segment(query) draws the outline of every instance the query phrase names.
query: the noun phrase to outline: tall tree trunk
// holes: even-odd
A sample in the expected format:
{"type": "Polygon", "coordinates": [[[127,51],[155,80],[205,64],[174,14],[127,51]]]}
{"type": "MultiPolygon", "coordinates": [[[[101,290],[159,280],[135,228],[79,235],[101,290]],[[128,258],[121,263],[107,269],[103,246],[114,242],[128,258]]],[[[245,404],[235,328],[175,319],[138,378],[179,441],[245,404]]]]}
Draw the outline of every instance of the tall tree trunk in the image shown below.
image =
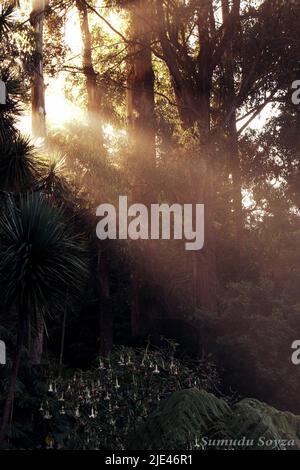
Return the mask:
{"type": "Polygon", "coordinates": [[[63,362],[64,351],[65,339],[66,326],[67,312],[67,306],[66,306],[64,311],[63,318],[62,326],[61,339],[60,354],[59,361],[59,365],[62,366],[63,362]]]}
{"type": "Polygon", "coordinates": [[[204,308],[210,311],[215,311],[217,306],[217,279],[216,256],[216,245],[214,225],[215,215],[215,193],[213,172],[211,167],[211,163],[208,163],[206,170],[202,175],[199,194],[200,202],[204,202],[205,210],[204,243],[203,249],[199,252],[195,251],[194,256],[193,281],[194,299],[194,308],[204,308]]]}
{"type": "MultiPolygon", "coordinates": [[[[155,141],[156,137],[155,114],[154,85],[155,78],[153,69],[151,45],[152,33],[151,29],[152,5],[151,0],[136,0],[130,4],[129,11],[130,18],[129,23],[129,54],[127,62],[127,114],[129,135],[132,146],[132,153],[128,167],[133,188],[131,196],[134,202],[142,203],[149,207],[153,196],[153,180],[156,162],[156,148],[155,141]]],[[[145,276],[145,266],[137,261],[132,277],[132,290],[133,296],[131,310],[131,328],[133,337],[139,336],[142,330],[143,324],[142,316],[143,310],[141,290],[145,288],[144,282],[145,276]]],[[[139,246],[136,251],[139,252],[139,246]]]]}
{"type": "Polygon", "coordinates": [[[152,64],[151,41],[152,32],[150,28],[152,11],[150,0],[136,0],[130,7],[129,11],[130,15],[129,26],[129,57],[127,63],[127,109],[128,127],[131,140],[134,145],[134,152],[136,160],[136,168],[140,174],[137,176],[145,178],[147,168],[152,169],[155,167],[155,160],[156,156],[155,145],[155,114],[154,91],[154,84],[155,78],[152,64]]]}
{"type": "Polygon", "coordinates": [[[60,375],[62,371],[64,353],[65,345],[65,339],[66,327],[67,315],[67,311],[68,305],[67,307],[68,295],[66,298],[66,303],[63,315],[62,330],[61,335],[60,354],[59,359],[59,363],[60,375]]]}
{"type": "MultiPolygon", "coordinates": [[[[237,275],[240,271],[240,251],[243,228],[242,190],[241,172],[240,163],[239,147],[236,118],[237,106],[235,89],[234,74],[234,68],[233,45],[231,40],[224,54],[224,102],[225,114],[227,118],[226,128],[227,132],[227,143],[228,165],[228,169],[232,179],[232,194],[234,217],[235,233],[234,233],[237,249],[236,267],[237,275]]],[[[222,0],[223,23],[227,21],[230,14],[235,13],[237,19],[233,22],[232,37],[237,33],[238,19],[240,7],[240,0],[235,0],[232,8],[235,9],[230,11],[229,0],[222,0]]]]}
{"type": "Polygon", "coordinates": [[[199,74],[198,79],[198,87],[195,113],[199,130],[200,152],[200,158],[204,160],[205,168],[205,172],[199,182],[199,196],[203,201],[205,208],[204,245],[203,250],[195,254],[197,258],[197,274],[194,280],[196,284],[196,307],[204,308],[210,311],[216,310],[217,304],[217,282],[216,249],[215,232],[214,228],[215,214],[216,192],[214,175],[215,149],[211,134],[211,97],[212,83],[211,62],[212,58],[210,33],[211,21],[211,13],[210,2],[206,2],[200,10],[198,20],[198,25],[200,52],[198,59],[199,74]]]}
{"type": "Polygon", "coordinates": [[[200,54],[198,58],[199,73],[198,76],[198,87],[193,89],[193,96],[188,92],[188,101],[185,100],[185,105],[191,107],[193,114],[189,120],[187,115],[185,127],[196,122],[198,127],[200,148],[200,158],[204,163],[204,169],[200,180],[198,174],[198,199],[195,203],[204,202],[205,213],[204,225],[204,248],[199,252],[195,252],[195,264],[193,281],[195,293],[194,296],[196,302],[194,306],[197,308],[204,308],[210,311],[216,310],[217,304],[217,282],[216,249],[215,232],[214,228],[215,214],[216,192],[214,174],[215,150],[211,134],[211,92],[212,86],[211,63],[211,49],[209,33],[210,15],[209,4],[199,14],[198,25],[200,48],[200,54]],[[194,104],[191,106],[192,100],[194,104]]]}
{"type": "Polygon", "coordinates": [[[132,291],[131,310],[131,333],[134,338],[138,337],[142,330],[142,314],[141,309],[142,307],[140,301],[140,289],[142,288],[141,281],[141,270],[138,266],[134,268],[131,278],[132,291]]]}
{"type": "Polygon", "coordinates": [[[97,74],[94,68],[92,56],[92,38],[89,24],[88,9],[86,3],[80,0],[76,0],[76,5],[79,13],[81,33],[82,40],[84,48],[83,49],[83,71],[85,76],[88,101],[87,104],[87,108],[90,118],[94,119],[99,117],[101,111],[102,97],[101,89],[97,83],[97,74]]]}
{"type": "Polygon", "coordinates": [[[21,359],[23,342],[24,340],[24,323],[23,319],[19,318],[17,334],[17,339],[14,358],[11,372],[9,385],[8,389],[7,396],[4,406],[3,417],[0,429],[0,447],[4,446],[4,442],[7,428],[11,414],[14,398],[15,388],[17,380],[21,359]]]}
{"type": "Polygon", "coordinates": [[[44,322],[42,316],[39,315],[37,319],[37,324],[36,322],[34,334],[31,346],[30,355],[31,360],[34,365],[39,365],[41,362],[43,352],[44,340],[44,322]]]}
{"type": "Polygon", "coordinates": [[[98,256],[98,285],[100,301],[100,353],[104,355],[109,354],[112,348],[113,344],[113,319],[111,305],[110,288],[110,284],[108,267],[107,254],[104,247],[99,247],[98,256]]]}
{"type": "Polygon", "coordinates": [[[35,46],[33,54],[33,71],[31,83],[31,93],[32,115],[32,130],[33,136],[37,138],[42,137],[42,138],[46,137],[46,124],[45,117],[46,113],[45,108],[45,90],[43,70],[43,38],[44,16],[45,9],[48,4],[48,0],[32,0],[32,10],[30,16],[30,22],[34,30],[35,38],[35,46]]]}
{"type": "Polygon", "coordinates": [[[167,33],[168,23],[165,17],[164,5],[162,0],[156,0],[157,15],[159,23],[158,34],[165,62],[168,67],[171,77],[182,125],[186,129],[191,129],[194,133],[194,125],[197,124],[200,147],[199,159],[205,162],[205,173],[198,177],[197,203],[203,203],[205,207],[205,238],[203,251],[194,253],[192,266],[193,292],[194,306],[214,310],[216,305],[217,278],[215,252],[214,220],[216,191],[214,185],[214,150],[211,138],[211,105],[212,73],[212,46],[209,32],[212,24],[212,2],[209,0],[200,4],[198,12],[197,24],[199,35],[199,54],[197,60],[197,66],[189,60],[184,65],[178,58],[178,54],[167,33]],[[182,67],[186,67],[183,72],[182,67]]]}

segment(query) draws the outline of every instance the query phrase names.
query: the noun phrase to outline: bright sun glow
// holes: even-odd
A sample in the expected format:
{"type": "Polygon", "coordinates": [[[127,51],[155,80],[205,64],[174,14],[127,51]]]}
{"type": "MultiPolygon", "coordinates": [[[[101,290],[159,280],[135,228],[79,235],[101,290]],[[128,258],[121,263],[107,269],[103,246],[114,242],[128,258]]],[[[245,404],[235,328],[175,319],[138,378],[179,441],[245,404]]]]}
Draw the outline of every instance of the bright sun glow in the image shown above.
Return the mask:
{"type": "MultiPolygon", "coordinates": [[[[109,15],[105,14],[105,12],[107,9],[104,4],[104,0],[97,0],[95,6],[95,8],[103,17],[104,15],[107,21],[116,31],[123,32],[124,24],[124,19],[121,14],[115,11],[109,11],[109,15]]],[[[115,32],[114,32],[110,26],[104,22],[102,22],[101,26],[105,32],[113,37],[119,35],[115,32]]],[[[100,19],[98,18],[100,17],[95,17],[93,21],[99,24],[100,19]]]]}
{"type": "MultiPolygon", "coordinates": [[[[84,117],[84,112],[76,102],[79,97],[75,89],[72,103],[67,99],[64,92],[64,84],[66,77],[65,73],[60,73],[57,78],[48,80],[48,84],[46,88],[46,106],[47,120],[51,127],[61,127],[67,122],[73,120],[82,120],[84,117]]],[[[70,59],[73,66],[80,66],[82,59],[82,50],[83,46],[80,29],[80,24],[77,10],[75,8],[68,12],[64,31],[66,43],[70,50],[70,59]]],[[[114,12],[110,12],[106,19],[118,30],[122,28],[122,20],[121,16],[114,12]]],[[[114,136],[112,126],[107,125],[104,131],[109,140],[114,136]]],[[[97,16],[90,17],[90,24],[91,28],[101,21],[97,16]]],[[[111,28],[102,21],[101,26],[108,34],[115,35],[111,28]]],[[[100,9],[103,4],[102,0],[96,3],[96,8],[100,9]]]]}
{"type": "Polygon", "coordinates": [[[55,128],[63,127],[64,123],[74,120],[84,120],[84,112],[76,103],[76,98],[74,103],[67,99],[65,95],[64,88],[65,78],[65,73],[60,73],[57,78],[48,80],[48,84],[46,88],[46,114],[47,120],[51,126],[55,128]]]}
{"type": "MultiPolygon", "coordinates": [[[[108,22],[111,24],[116,31],[122,32],[122,28],[124,24],[123,18],[117,13],[115,12],[110,12],[110,13],[107,17],[108,22]]],[[[113,35],[111,36],[117,35],[108,25],[104,25],[104,28],[107,33],[113,35]]]]}
{"type": "Polygon", "coordinates": [[[121,145],[126,141],[127,133],[125,129],[118,129],[111,125],[112,124],[107,123],[102,126],[103,133],[105,141],[105,146],[108,152],[112,157],[117,150],[120,143],[121,145]]]}
{"type": "MultiPolygon", "coordinates": [[[[82,107],[81,98],[76,87],[72,87],[72,102],[67,98],[65,92],[65,84],[67,76],[67,72],[59,72],[55,78],[45,77],[45,101],[47,125],[52,129],[63,128],[66,123],[74,120],[84,122],[85,120],[85,112],[82,107]]],[[[77,9],[73,7],[67,14],[64,30],[65,42],[70,51],[67,55],[66,62],[74,66],[80,67],[82,62],[82,53],[83,45],[81,35],[79,18],[77,9]]],[[[126,137],[126,132],[115,129],[112,125],[107,124],[102,126],[108,149],[112,148],[114,140],[126,137]]],[[[19,120],[18,125],[19,130],[27,135],[31,135],[31,116],[30,109],[27,109],[19,120]]],[[[106,17],[108,22],[118,31],[121,31],[124,24],[124,19],[118,13],[111,11],[106,17]]],[[[95,15],[90,16],[90,25],[91,29],[97,24],[108,34],[113,37],[118,36],[108,25],[95,15]]],[[[102,14],[104,14],[103,4],[102,0],[96,1],[96,9],[102,14]]]]}
{"type": "Polygon", "coordinates": [[[64,31],[66,44],[70,49],[72,56],[79,56],[74,58],[74,60],[80,58],[82,50],[83,45],[81,37],[80,25],[79,20],[77,9],[73,9],[68,13],[67,17],[64,31]]]}
{"type": "MultiPolygon", "coordinates": [[[[51,78],[46,80],[45,95],[46,117],[47,125],[53,129],[61,128],[68,122],[75,120],[84,122],[85,116],[85,111],[79,106],[67,99],[64,91],[65,73],[61,72],[55,79],[51,78]]],[[[31,135],[31,114],[30,109],[26,109],[24,114],[20,118],[18,122],[18,127],[21,132],[28,135],[31,135]]]]}
{"type": "Polygon", "coordinates": [[[255,205],[255,201],[252,194],[249,190],[243,190],[242,193],[243,198],[242,201],[243,206],[245,209],[249,209],[255,205]]]}

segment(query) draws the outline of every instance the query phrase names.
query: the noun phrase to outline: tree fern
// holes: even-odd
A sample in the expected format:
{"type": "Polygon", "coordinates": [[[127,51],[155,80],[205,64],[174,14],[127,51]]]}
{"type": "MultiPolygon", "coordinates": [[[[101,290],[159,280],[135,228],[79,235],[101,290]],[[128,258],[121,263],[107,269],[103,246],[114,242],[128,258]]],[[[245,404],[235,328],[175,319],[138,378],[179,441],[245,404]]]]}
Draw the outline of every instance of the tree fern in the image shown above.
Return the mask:
{"type": "Polygon", "coordinates": [[[208,447],[216,449],[233,447],[241,450],[247,447],[230,445],[232,441],[244,440],[251,443],[251,449],[274,449],[283,450],[287,448],[287,441],[292,442],[292,448],[300,448],[300,417],[288,412],[282,412],[266,404],[253,399],[244,399],[230,407],[226,402],[202,390],[190,389],[176,392],[169,398],[162,403],[157,411],[149,416],[145,423],[139,427],[131,436],[129,445],[130,449],[164,450],[193,448],[195,438],[197,443],[196,448],[204,448],[199,445],[202,436],[213,443],[208,447]]]}
{"type": "Polygon", "coordinates": [[[263,442],[270,440],[274,441],[274,448],[285,448],[284,443],[280,444],[275,444],[279,441],[288,440],[290,439],[295,441],[295,446],[300,445],[300,417],[288,412],[282,412],[270,406],[255,399],[243,399],[232,407],[233,413],[227,423],[227,426],[233,436],[237,439],[241,438],[245,436],[249,439],[254,441],[253,448],[259,447],[261,449],[266,446],[259,444],[259,438],[264,438],[263,442]]]}
{"type": "Polygon", "coordinates": [[[137,434],[133,434],[130,444],[130,448],[141,449],[173,449],[184,448],[193,437],[199,433],[205,434],[213,427],[216,422],[220,422],[231,413],[230,408],[226,402],[203,390],[190,389],[176,392],[161,404],[158,410],[149,417],[145,424],[138,429],[137,434]]]}

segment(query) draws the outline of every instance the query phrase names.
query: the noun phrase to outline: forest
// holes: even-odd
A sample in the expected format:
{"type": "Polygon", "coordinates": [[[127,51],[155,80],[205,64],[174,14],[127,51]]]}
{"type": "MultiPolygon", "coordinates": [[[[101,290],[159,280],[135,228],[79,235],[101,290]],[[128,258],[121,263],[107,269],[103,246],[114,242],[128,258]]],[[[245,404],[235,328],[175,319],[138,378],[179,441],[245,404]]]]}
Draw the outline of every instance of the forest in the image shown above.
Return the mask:
{"type": "Polygon", "coordinates": [[[0,0],[0,449],[11,450],[224,450],[273,450],[300,449],[300,25],[300,0],[0,0]]]}

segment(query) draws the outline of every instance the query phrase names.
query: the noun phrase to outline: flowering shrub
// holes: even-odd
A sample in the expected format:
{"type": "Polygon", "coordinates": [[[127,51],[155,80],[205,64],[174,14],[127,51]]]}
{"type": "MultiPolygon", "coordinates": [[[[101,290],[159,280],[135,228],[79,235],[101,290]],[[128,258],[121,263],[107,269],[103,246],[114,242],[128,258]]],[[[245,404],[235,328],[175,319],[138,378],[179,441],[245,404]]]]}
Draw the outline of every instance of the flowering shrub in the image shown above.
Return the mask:
{"type": "Polygon", "coordinates": [[[45,447],[50,448],[83,449],[124,449],[129,436],[157,407],[161,400],[168,397],[175,391],[188,388],[200,388],[212,392],[218,384],[218,376],[213,364],[206,360],[176,359],[175,354],[175,345],[168,342],[168,347],[164,349],[156,349],[148,345],[147,349],[139,350],[126,347],[117,348],[109,357],[99,359],[98,363],[94,370],[88,371],[77,371],[72,376],[64,377],[50,376],[47,393],[41,403],[39,410],[42,419],[41,426],[45,440],[45,447]]]}

